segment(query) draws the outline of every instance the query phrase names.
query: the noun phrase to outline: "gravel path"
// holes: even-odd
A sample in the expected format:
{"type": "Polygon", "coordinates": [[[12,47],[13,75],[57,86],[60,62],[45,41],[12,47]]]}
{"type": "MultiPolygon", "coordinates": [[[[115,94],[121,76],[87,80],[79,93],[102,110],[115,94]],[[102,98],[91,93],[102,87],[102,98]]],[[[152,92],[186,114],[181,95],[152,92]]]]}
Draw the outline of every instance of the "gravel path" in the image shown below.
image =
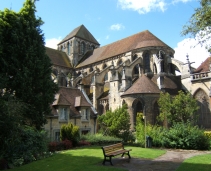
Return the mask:
{"type": "Polygon", "coordinates": [[[113,158],[112,161],[114,165],[115,166],[110,166],[110,162],[106,162],[106,167],[115,167],[128,169],[128,171],[175,171],[184,160],[191,157],[198,155],[205,154],[211,154],[211,151],[206,151],[186,150],[167,150],[167,152],[163,155],[153,160],[149,159],[146,159],[134,158],[131,156],[132,157],[131,159],[118,157],[119,158],[113,158]]]}

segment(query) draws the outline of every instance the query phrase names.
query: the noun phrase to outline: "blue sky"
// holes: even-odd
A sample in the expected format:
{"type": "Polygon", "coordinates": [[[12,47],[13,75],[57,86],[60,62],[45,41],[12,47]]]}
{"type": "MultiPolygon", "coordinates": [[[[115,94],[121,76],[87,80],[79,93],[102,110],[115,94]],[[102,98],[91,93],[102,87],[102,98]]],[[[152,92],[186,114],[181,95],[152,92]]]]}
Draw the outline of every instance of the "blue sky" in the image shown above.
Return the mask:
{"type": "MultiPolygon", "coordinates": [[[[45,36],[46,46],[56,48],[57,43],[60,41],[75,28],[83,24],[92,34],[102,46],[124,38],[145,30],[148,30],[175,50],[175,58],[184,62],[186,62],[186,54],[188,53],[191,62],[195,62],[194,67],[198,66],[210,55],[204,48],[198,45],[194,49],[193,46],[197,44],[195,40],[188,37],[181,36],[182,27],[187,23],[196,8],[200,5],[198,0],[59,0],[40,0],[36,2],[37,12],[37,16],[41,17],[45,24],[41,27],[45,36]]],[[[0,0],[0,10],[4,10],[5,7],[16,11],[20,10],[25,0],[0,0]]]]}

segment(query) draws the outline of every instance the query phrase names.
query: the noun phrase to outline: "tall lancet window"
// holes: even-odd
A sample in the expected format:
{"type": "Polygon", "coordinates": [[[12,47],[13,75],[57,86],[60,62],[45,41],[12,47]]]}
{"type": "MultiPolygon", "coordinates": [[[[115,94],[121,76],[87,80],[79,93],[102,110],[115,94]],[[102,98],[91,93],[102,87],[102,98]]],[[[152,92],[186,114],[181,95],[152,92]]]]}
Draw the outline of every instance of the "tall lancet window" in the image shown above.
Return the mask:
{"type": "Polygon", "coordinates": [[[144,61],[143,59],[144,65],[144,73],[150,72],[150,56],[148,52],[147,51],[144,55],[144,59],[143,57],[144,61]]]}
{"type": "Polygon", "coordinates": [[[81,54],[85,54],[86,48],[85,43],[83,41],[81,44],[81,54]]]}
{"type": "Polygon", "coordinates": [[[67,52],[69,56],[70,54],[70,43],[68,41],[67,46],[67,52]]]}

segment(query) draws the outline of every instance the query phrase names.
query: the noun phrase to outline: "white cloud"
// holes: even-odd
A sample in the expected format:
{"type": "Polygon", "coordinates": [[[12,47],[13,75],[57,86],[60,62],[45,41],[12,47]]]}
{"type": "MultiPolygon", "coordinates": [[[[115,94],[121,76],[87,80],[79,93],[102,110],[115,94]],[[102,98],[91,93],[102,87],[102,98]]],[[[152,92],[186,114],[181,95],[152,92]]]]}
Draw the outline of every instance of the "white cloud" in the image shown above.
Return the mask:
{"type": "Polygon", "coordinates": [[[190,2],[195,0],[172,0],[169,2],[170,0],[118,0],[118,6],[120,6],[123,10],[128,9],[136,11],[140,14],[145,14],[153,10],[161,10],[163,13],[166,10],[168,5],[170,5],[181,2],[184,3],[190,2]]]}
{"type": "Polygon", "coordinates": [[[189,2],[194,0],[173,0],[172,3],[177,3],[181,2],[184,3],[189,2]]]}
{"type": "Polygon", "coordinates": [[[191,65],[192,66],[196,68],[210,56],[210,54],[205,48],[198,44],[197,46],[197,40],[196,40],[192,38],[188,38],[178,43],[176,48],[174,48],[175,51],[174,58],[179,60],[185,63],[187,62],[186,60],[186,56],[188,53],[190,62],[196,62],[191,65]]]}
{"type": "Polygon", "coordinates": [[[110,37],[108,34],[106,37],[106,39],[107,41],[110,37]]]}
{"type": "Polygon", "coordinates": [[[61,37],[57,38],[46,39],[46,41],[45,46],[50,48],[57,49],[57,44],[61,41],[61,37]]]}
{"type": "Polygon", "coordinates": [[[158,9],[162,11],[165,11],[167,3],[166,5],[165,0],[118,0],[118,5],[123,9],[130,9],[136,11],[141,14],[144,14],[150,12],[151,10],[158,9]]]}
{"type": "Polygon", "coordinates": [[[125,28],[124,25],[120,24],[114,24],[110,26],[110,29],[113,30],[120,30],[125,28]]]}

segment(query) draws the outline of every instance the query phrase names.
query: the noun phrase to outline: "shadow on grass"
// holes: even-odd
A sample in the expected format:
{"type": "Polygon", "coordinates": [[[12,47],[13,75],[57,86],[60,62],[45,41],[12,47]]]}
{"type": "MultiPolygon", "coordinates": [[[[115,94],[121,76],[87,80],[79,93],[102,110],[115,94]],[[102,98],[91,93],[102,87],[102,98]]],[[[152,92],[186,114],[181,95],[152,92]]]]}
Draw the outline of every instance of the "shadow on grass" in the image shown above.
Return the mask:
{"type": "Polygon", "coordinates": [[[77,156],[77,150],[67,150],[69,151],[58,152],[60,153],[54,155],[51,157],[41,160],[39,160],[19,167],[11,169],[14,171],[99,171],[123,171],[126,169],[120,168],[110,167],[106,167],[102,165],[103,157],[99,156],[100,155],[95,156],[95,153],[91,154],[86,154],[86,151],[84,151],[84,154],[79,153],[77,156]]]}

